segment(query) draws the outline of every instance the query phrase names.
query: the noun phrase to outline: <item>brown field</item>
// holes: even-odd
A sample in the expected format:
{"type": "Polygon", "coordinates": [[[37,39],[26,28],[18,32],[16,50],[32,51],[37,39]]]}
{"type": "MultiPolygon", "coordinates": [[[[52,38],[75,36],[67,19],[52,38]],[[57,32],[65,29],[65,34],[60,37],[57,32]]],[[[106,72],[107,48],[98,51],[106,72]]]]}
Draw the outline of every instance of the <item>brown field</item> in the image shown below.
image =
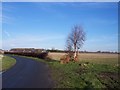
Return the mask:
{"type": "MultiPolygon", "coordinates": [[[[82,62],[89,62],[94,63],[107,64],[118,64],[118,54],[114,54],[100,53],[80,53],[79,56],[79,61],[82,62]]],[[[64,55],[66,54],[64,53],[49,53],[49,57],[55,60],[60,60],[60,58],[64,55]]]]}

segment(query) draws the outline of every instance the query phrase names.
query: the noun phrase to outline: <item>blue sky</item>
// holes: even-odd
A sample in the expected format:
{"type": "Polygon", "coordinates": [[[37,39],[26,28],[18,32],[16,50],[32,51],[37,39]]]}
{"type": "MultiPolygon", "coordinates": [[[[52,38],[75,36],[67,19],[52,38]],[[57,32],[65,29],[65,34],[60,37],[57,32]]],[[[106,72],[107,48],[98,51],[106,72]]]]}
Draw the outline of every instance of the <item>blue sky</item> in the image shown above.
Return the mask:
{"type": "Polygon", "coordinates": [[[2,41],[3,39],[2,48],[5,49],[16,48],[21,47],[44,48],[48,48],[65,49],[65,43],[67,36],[71,31],[71,29],[74,25],[79,24],[81,25],[86,33],[86,39],[85,43],[81,49],[81,50],[94,51],[99,51],[97,50],[106,51],[118,51],[118,8],[117,3],[88,3],[78,2],[80,3],[72,3],[74,2],[68,3],[55,3],[49,2],[45,3],[39,2],[34,3],[32,2],[17,2],[15,3],[11,2],[5,3],[6,2],[2,3],[2,11],[3,9],[2,16],[3,14],[2,23],[2,36],[3,34],[2,41]]]}

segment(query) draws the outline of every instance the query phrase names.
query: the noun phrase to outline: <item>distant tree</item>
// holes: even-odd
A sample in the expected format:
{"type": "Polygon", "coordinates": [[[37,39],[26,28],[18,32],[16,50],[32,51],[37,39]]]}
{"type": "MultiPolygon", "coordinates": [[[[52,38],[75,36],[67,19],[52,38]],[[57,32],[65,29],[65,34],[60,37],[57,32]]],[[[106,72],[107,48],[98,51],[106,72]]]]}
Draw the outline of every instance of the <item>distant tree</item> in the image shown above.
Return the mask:
{"type": "Polygon", "coordinates": [[[101,53],[101,51],[97,51],[97,53],[101,53]]]}
{"type": "Polygon", "coordinates": [[[83,29],[80,25],[75,25],[72,29],[71,33],[68,35],[67,41],[66,48],[68,51],[69,54],[72,50],[73,54],[74,52],[73,57],[74,61],[77,61],[77,58],[79,50],[82,46],[84,44],[85,38],[85,33],[83,29]]]}

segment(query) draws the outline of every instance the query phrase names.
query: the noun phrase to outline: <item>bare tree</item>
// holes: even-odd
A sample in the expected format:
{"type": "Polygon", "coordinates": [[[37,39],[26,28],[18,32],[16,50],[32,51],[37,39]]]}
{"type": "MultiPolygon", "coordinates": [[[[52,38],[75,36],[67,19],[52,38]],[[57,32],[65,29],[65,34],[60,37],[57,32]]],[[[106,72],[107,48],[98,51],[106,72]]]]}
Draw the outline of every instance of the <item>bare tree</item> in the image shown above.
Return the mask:
{"type": "Polygon", "coordinates": [[[76,60],[79,50],[82,46],[84,44],[85,38],[85,33],[83,29],[80,25],[76,25],[72,28],[72,32],[68,35],[67,42],[67,49],[69,52],[72,51],[74,52],[74,57],[73,55],[74,60],[76,60]]]}
{"type": "Polygon", "coordinates": [[[66,42],[66,46],[67,54],[70,58],[71,61],[73,58],[73,51],[72,44],[69,38],[70,38],[70,35],[69,35],[66,42]]]}

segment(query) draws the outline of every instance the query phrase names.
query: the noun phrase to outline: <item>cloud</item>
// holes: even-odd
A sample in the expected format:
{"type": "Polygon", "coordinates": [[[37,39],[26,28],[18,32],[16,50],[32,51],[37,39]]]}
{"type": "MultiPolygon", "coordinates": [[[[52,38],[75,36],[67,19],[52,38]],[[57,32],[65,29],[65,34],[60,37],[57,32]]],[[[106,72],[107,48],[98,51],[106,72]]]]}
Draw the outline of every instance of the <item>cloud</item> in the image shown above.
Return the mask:
{"type": "Polygon", "coordinates": [[[52,36],[48,35],[50,36],[46,35],[38,36],[29,35],[25,35],[23,36],[22,34],[21,36],[13,37],[15,38],[10,38],[3,40],[3,47],[4,49],[8,49],[18,47],[28,47],[41,48],[39,47],[44,48],[50,48],[50,47],[55,45],[53,44],[57,42],[56,41],[64,40],[64,36],[62,35],[50,35],[52,36]]]}
{"type": "Polygon", "coordinates": [[[81,3],[71,3],[72,8],[73,7],[85,9],[86,8],[98,9],[105,8],[103,9],[107,8],[111,8],[109,9],[113,8],[117,8],[117,6],[118,8],[117,3],[108,3],[100,2],[102,3],[94,2],[89,2],[83,3],[85,2],[81,3]],[[113,5],[115,6],[111,6],[112,5],[113,5]],[[115,5],[115,4],[116,4],[117,5],[115,5]]]}
{"type": "Polygon", "coordinates": [[[9,4],[11,3],[3,3],[2,6],[2,13],[0,17],[0,18],[3,24],[10,24],[14,22],[15,17],[12,17],[11,12],[13,12],[15,9],[16,8],[11,5],[9,4]],[[1,19],[1,18],[2,18],[3,19],[1,19]]]}
{"type": "Polygon", "coordinates": [[[7,37],[10,37],[10,33],[4,30],[3,31],[7,37]]]}
{"type": "Polygon", "coordinates": [[[13,18],[7,15],[4,15],[3,13],[2,18],[2,23],[5,24],[9,24],[13,23],[13,18]]]}
{"type": "MultiPolygon", "coordinates": [[[[112,41],[117,41],[118,39],[118,34],[108,34],[110,35],[105,35],[97,36],[89,38],[90,39],[86,41],[90,43],[101,43],[101,44],[105,42],[111,42],[112,44],[112,41]]],[[[116,43],[117,45],[117,42],[116,43]]]]}
{"type": "Polygon", "coordinates": [[[99,51],[97,50],[106,51],[118,51],[118,34],[111,34],[107,35],[101,36],[92,37],[88,39],[85,41],[85,45],[83,46],[82,50],[93,51],[99,51]]]}
{"type": "Polygon", "coordinates": [[[0,23],[2,23],[2,4],[0,2],[0,23]]]}
{"type": "MultiPolygon", "coordinates": [[[[40,7],[45,10],[47,10],[51,9],[52,10],[51,8],[53,5],[66,7],[70,7],[82,9],[86,9],[90,8],[94,9],[98,9],[105,8],[103,9],[107,8],[111,8],[109,9],[114,8],[118,8],[118,7],[117,3],[107,3],[101,2],[103,3],[93,2],[74,2],[70,3],[64,2],[53,2],[55,3],[47,4],[47,6],[45,2],[44,4],[42,3],[37,3],[39,6],[40,7]],[[112,6],[111,7],[111,5],[112,5],[112,6]]],[[[55,7],[53,11],[55,10],[56,12],[55,7]]]]}
{"type": "MultiPolygon", "coordinates": [[[[87,29],[92,28],[95,29],[96,27],[100,27],[100,28],[97,28],[100,29],[101,28],[102,29],[103,27],[109,28],[110,26],[113,26],[111,28],[115,27],[114,28],[117,28],[118,27],[118,17],[115,17],[115,19],[112,18],[102,18],[102,17],[99,17],[98,18],[97,17],[95,18],[92,16],[88,18],[87,17],[84,19],[84,25],[87,29]],[[102,27],[101,27],[102,26],[102,27]],[[94,27],[94,28],[93,27],[94,27]]],[[[116,32],[118,29],[115,29],[116,32]]],[[[97,30],[97,29],[96,29],[97,30]]]]}
{"type": "Polygon", "coordinates": [[[2,41],[0,39],[0,50],[2,47],[2,41]]]}
{"type": "Polygon", "coordinates": [[[40,9],[45,12],[54,13],[57,15],[65,15],[57,8],[55,7],[60,6],[64,6],[64,4],[67,5],[64,3],[42,3],[38,2],[40,3],[32,3],[35,4],[34,6],[40,9]]]}

